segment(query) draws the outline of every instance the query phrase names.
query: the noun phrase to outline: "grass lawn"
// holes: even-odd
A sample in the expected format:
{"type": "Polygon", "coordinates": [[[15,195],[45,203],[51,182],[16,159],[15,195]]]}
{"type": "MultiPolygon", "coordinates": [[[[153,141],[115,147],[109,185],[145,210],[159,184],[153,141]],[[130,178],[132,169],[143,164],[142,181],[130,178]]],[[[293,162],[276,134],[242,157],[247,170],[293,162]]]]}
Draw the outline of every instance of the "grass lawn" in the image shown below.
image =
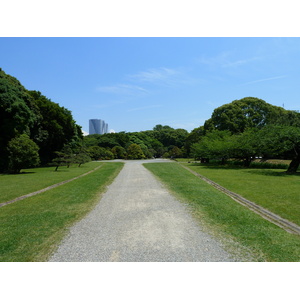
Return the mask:
{"type": "MultiPolygon", "coordinates": [[[[287,262],[292,261],[300,261],[300,237],[289,233],[269,222],[245,207],[237,203],[229,197],[203,181],[180,166],[180,164],[172,163],[157,164],[156,163],[143,165],[148,169],[164,183],[172,192],[186,203],[197,220],[213,235],[221,239],[228,250],[236,253],[237,249],[244,255],[249,252],[253,257],[249,260],[260,261],[271,261],[275,262],[283,261],[287,262]]],[[[240,260],[248,260],[245,257],[240,260]]]]}
{"type": "MultiPolygon", "coordinates": [[[[5,262],[15,262],[46,261],[51,253],[55,250],[57,246],[66,233],[66,229],[87,214],[96,204],[99,200],[100,194],[104,192],[107,185],[109,185],[121,170],[123,163],[103,163],[103,167],[81,178],[43,193],[9,205],[0,208],[0,261],[5,262]]],[[[82,174],[94,168],[94,164],[82,169],[82,174]]],[[[68,178],[61,178],[56,181],[61,181],[68,178]]],[[[38,181],[38,177],[34,177],[36,181],[38,181]]],[[[54,174],[48,173],[50,177],[54,174]]],[[[46,182],[45,177],[42,181],[46,182]]]]}
{"type": "Polygon", "coordinates": [[[65,167],[59,167],[58,171],[55,172],[55,167],[38,168],[30,169],[23,169],[21,174],[0,174],[0,203],[15,199],[16,198],[23,195],[42,189],[49,186],[78,176],[96,168],[100,164],[97,162],[91,162],[84,164],[80,167],[73,165],[68,168],[64,166],[65,167]]]}
{"type": "Polygon", "coordinates": [[[232,191],[241,195],[247,199],[260,205],[267,209],[296,224],[300,225],[300,178],[299,174],[295,175],[288,175],[281,169],[258,169],[210,165],[192,164],[186,164],[191,169],[212,180],[224,187],[232,191]]]}

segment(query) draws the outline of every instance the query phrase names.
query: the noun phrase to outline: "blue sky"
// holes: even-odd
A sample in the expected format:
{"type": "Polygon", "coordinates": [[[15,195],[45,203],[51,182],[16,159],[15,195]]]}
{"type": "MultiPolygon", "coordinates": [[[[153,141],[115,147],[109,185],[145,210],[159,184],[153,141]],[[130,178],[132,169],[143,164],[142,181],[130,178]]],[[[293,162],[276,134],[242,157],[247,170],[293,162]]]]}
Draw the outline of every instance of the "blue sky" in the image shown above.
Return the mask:
{"type": "Polygon", "coordinates": [[[111,130],[132,132],[152,129],[157,124],[168,125],[175,128],[183,128],[189,131],[203,124],[205,120],[209,119],[214,109],[226,103],[249,96],[261,98],[271,104],[294,110],[300,110],[299,92],[300,82],[300,38],[255,37],[248,37],[120,37],[54,37],[0,37],[0,67],[7,73],[17,78],[28,89],[38,90],[51,100],[71,110],[74,118],[84,131],[88,131],[88,119],[99,118],[105,120],[111,130]]]}

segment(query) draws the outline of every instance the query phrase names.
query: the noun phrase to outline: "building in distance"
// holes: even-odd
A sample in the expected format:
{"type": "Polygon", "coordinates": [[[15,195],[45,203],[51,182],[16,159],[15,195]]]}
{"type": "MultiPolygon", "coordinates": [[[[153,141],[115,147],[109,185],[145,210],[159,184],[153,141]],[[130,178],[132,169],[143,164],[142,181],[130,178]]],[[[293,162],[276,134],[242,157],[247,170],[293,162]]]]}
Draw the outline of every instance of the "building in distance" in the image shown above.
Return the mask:
{"type": "Polygon", "coordinates": [[[103,134],[108,133],[108,124],[103,121],[104,120],[98,119],[90,119],[89,122],[89,134],[103,134]]]}

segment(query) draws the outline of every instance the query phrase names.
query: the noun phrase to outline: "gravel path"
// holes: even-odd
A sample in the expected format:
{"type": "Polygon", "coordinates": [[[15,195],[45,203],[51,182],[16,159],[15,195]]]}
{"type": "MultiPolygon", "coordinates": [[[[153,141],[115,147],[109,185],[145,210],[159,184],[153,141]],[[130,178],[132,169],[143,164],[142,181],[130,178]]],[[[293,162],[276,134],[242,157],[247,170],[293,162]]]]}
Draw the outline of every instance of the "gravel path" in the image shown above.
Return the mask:
{"type": "Polygon", "coordinates": [[[68,234],[50,260],[62,262],[108,262],[112,261],[129,262],[174,262],[233,261],[229,254],[223,250],[219,243],[203,231],[190,215],[184,205],[175,199],[151,173],[141,165],[146,161],[127,161],[124,167],[115,180],[110,186],[94,210],[82,220],[73,226],[68,234]]]}

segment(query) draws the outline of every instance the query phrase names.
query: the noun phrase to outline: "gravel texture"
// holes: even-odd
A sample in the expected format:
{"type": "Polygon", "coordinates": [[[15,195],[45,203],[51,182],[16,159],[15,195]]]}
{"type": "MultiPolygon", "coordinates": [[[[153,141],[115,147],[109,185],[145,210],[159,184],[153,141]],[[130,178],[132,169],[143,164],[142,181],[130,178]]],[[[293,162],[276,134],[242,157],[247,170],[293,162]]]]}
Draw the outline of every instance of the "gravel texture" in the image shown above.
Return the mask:
{"type": "MultiPolygon", "coordinates": [[[[218,242],[202,230],[196,222],[190,215],[184,204],[175,199],[153,175],[141,165],[148,161],[126,161],[125,166],[103,196],[93,211],[71,228],[69,233],[49,261],[56,262],[110,262],[114,261],[125,262],[206,262],[233,261],[232,257],[224,250],[218,242]]],[[[153,160],[157,162],[161,160],[153,160]]]]}

